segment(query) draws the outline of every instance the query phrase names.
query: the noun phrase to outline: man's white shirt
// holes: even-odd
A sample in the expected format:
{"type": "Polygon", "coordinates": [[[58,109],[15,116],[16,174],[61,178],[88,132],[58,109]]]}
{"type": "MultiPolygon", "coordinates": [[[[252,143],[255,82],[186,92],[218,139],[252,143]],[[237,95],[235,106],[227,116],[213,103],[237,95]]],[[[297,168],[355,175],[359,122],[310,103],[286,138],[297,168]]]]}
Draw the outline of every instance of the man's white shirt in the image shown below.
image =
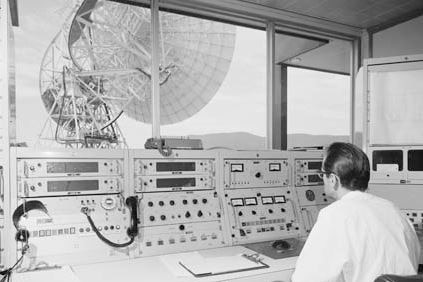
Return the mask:
{"type": "Polygon", "coordinates": [[[389,201],[364,192],[353,191],[348,193],[343,197],[320,211],[318,218],[297,261],[296,268],[292,278],[292,282],[333,282],[337,281],[354,282],[372,282],[381,274],[411,275],[416,273],[420,254],[420,245],[413,227],[406,217],[389,201]]]}

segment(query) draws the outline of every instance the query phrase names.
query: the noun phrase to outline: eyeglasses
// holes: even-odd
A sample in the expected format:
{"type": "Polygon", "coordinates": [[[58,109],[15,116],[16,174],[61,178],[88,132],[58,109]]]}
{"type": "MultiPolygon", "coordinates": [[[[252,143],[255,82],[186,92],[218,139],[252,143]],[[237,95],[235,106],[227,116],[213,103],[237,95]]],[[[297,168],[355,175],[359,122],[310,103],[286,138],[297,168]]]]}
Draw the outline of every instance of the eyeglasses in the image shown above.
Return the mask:
{"type": "Polygon", "coordinates": [[[326,171],[320,170],[318,173],[319,178],[323,179],[324,175],[328,176],[334,172],[328,171],[326,171]]]}

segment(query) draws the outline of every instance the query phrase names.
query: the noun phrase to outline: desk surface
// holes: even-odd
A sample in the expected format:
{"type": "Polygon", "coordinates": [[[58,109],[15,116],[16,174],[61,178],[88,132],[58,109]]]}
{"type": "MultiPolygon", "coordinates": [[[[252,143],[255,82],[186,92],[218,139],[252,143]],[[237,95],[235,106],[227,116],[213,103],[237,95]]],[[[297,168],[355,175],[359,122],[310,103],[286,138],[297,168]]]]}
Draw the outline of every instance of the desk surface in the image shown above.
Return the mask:
{"type": "MultiPolygon", "coordinates": [[[[179,260],[190,253],[182,253],[180,254],[174,254],[152,257],[142,258],[125,261],[102,263],[72,267],[74,271],[82,282],[110,282],[121,281],[123,277],[126,282],[132,282],[147,281],[191,282],[192,281],[201,282],[238,280],[243,277],[252,277],[270,273],[277,273],[281,276],[278,280],[288,282],[294,268],[297,257],[276,260],[263,256],[263,262],[269,265],[269,268],[242,272],[198,278],[194,277],[177,264],[179,260]]],[[[255,252],[240,246],[230,247],[198,251],[201,255],[206,257],[227,256],[245,253],[246,254],[252,254],[255,252]]],[[[249,282],[254,280],[247,279],[249,282]]],[[[256,281],[264,281],[259,279],[256,281]]]]}
{"type": "MultiPolygon", "coordinates": [[[[196,252],[173,254],[120,261],[73,266],[71,268],[78,279],[82,282],[114,282],[118,281],[133,282],[145,281],[150,282],[213,282],[221,281],[242,282],[269,282],[273,281],[288,282],[295,266],[297,257],[288,258],[275,260],[265,256],[261,255],[262,261],[267,264],[269,268],[219,275],[197,278],[184,269],[179,265],[179,261],[185,257],[192,255],[196,252]]],[[[231,256],[241,254],[251,255],[255,252],[241,246],[234,246],[222,248],[197,251],[201,256],[209,258],[231,256]]],[[[24,281],[39,282],[33,279],[28,280],[28,277],[34,278],[37,276],[30,273],[17,273],[12,276],[13,282],[20,282],[24,281]]],[[[69,279],[65,278],[58,279],[58,282],[75,281],[75,277],[69,279]]]]}

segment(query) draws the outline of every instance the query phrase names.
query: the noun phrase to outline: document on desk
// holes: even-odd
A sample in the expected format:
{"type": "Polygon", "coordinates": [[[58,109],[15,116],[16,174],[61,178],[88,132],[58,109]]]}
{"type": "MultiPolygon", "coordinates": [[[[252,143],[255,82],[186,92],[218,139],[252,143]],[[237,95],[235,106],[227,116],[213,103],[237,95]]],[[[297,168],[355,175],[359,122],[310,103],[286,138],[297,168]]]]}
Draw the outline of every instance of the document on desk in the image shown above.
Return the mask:
{"type": "Polygon", "coordinates": [[[200,277],[217,275],[233,273],[244,271],[255,270],[269,267],[268,265],[255,258],[241,254],[227,256],[215,257],[204,257],[199,254],[200,253],[196,253],[191,256],[183,258],[178,263],[189,272],[196,277],[200,277]]]}
{"type": "Polygon", "coordinates": [[[58,268],[31,271],[19,273],[12,273],[12,282],[46,282],[44,281],[53,282],[80,282],[79,278],[76,276],[69,266],[63,266],[58,268]]]}

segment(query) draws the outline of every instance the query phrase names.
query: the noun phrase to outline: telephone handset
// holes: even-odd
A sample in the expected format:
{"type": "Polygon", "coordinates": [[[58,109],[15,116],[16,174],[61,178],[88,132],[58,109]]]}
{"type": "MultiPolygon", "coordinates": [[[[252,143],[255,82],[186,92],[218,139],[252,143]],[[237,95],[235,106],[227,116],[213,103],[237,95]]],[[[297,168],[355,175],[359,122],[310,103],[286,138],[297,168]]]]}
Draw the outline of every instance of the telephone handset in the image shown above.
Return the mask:
{"type": "Polygon", "coordinates": [[[127,230],[127,235],[131,238],[135,238],[138,234],[138,197],[136,196],[132,196],[127,198],[125,202],[128,207],[129,207],[131,215],[131,223],[127,230]]]}
{"type": "Polygon", "coordinates": [[[98,237],[104,242],[110,246],[117,248],[121,248],[126,247],[130,245],[134,242],[135,238],[138,234],[138,196],[131,196],[126,199],[125,204],[129,207],[131,215],[131,222],[130,226],[127,230],[127,234],[130,238],[129,242],[121,243],[116,243],[109,240],[102,235],[97,228],[94,223],[91,217],[89,208],[85,207],[81,208],[81,212],[86,215],[88,221],[91,227],[98,237]]]}

